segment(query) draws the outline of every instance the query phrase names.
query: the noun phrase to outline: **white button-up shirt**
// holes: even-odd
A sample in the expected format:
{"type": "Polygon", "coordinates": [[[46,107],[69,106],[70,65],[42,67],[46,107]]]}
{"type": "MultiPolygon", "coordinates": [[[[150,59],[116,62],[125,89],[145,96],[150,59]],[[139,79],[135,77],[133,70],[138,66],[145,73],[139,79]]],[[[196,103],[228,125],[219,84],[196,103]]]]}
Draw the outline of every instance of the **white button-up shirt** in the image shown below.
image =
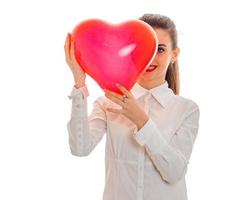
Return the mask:
{"type": "Polygon", "coordinates": [[[88,156],[106,133],[105,162],[105,186],[103,194],[103,200],[187,200],[187,193],[185,176],[194,143],[198,132],[200,111],[198,105],[193,101],[181,96],[175,95],[172,90],[168,87],[166,80],[165,83],[149,90],[142,87],[136,82],[131,91],[134,96],[148,115],[149,119],[139,131],[135,124],[123,115],[105,111],[106,107],[120,108],[122,107],[104,96],[100,96],[94,101],[92,110],[89,117],[87,113],[87,98],[89,94],[87,86],[77,89],[73,87],[71,93],[68,97],[72,100],[72,104],[71,117],[67,124],[69,136],[69,145],[72,154],[78,156],[88,156]]]}

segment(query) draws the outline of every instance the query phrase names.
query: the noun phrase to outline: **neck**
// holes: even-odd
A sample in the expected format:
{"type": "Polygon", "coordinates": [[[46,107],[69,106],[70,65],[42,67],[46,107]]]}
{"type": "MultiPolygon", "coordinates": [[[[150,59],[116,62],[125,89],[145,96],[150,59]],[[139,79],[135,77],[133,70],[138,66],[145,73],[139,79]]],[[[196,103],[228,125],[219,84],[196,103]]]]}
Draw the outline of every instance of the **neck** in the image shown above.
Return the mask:
{"type": "Polygon", "coordinates": [[[149,90],[162,84],[166,81],[165,79],[163,80],[158,81],[154,80],[150,80],[144,81],[146,80],[139,79],[137,82],[140,86],[148,90],[149,90]]]}

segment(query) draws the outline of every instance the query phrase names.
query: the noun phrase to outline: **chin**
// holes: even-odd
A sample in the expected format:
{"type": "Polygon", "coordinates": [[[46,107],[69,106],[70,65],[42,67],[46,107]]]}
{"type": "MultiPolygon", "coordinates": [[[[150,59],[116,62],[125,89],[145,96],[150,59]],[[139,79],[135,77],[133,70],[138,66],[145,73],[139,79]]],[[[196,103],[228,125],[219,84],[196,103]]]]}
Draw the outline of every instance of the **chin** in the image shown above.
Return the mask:
{"type": "Polygon", "coordinates": [[[138,81],[142,80],[140,81],[148,81],[153,80],[155,76],[150,75],[150,76],[148,75],[144,75],[145,73],[139,77],[138,80],[138,81]]]}

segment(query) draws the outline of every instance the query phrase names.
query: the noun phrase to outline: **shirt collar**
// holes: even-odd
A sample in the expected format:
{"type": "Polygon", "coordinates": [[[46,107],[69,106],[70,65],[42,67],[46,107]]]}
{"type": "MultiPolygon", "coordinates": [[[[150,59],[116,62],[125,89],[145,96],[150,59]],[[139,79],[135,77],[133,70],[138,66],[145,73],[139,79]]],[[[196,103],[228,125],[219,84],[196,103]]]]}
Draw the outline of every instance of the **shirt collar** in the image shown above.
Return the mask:
{"type": "Polygon", "coordinates": [[[172,95],[174,95],[173,91],[168,86],[168,84],[166,80],[164,83],[160,85],[150,89],[149,90],[144,88],[136,82],[132,88],[131,91],[135,98],[138,99],[142,96],[147,94],[149,93],[165,108],[169,99],[172,95]]]}

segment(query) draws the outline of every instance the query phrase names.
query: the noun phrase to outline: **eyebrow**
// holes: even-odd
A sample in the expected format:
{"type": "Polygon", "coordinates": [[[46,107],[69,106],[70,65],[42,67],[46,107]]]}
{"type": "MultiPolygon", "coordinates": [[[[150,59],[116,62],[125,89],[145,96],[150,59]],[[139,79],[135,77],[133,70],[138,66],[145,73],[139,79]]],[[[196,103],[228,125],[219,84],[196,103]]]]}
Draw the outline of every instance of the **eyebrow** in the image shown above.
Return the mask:
{"type": "Polygon", "coordinates": [[[160,44],[157,46],[162,46],[167,47],[167,45],[165,44],[160,44]]]}

